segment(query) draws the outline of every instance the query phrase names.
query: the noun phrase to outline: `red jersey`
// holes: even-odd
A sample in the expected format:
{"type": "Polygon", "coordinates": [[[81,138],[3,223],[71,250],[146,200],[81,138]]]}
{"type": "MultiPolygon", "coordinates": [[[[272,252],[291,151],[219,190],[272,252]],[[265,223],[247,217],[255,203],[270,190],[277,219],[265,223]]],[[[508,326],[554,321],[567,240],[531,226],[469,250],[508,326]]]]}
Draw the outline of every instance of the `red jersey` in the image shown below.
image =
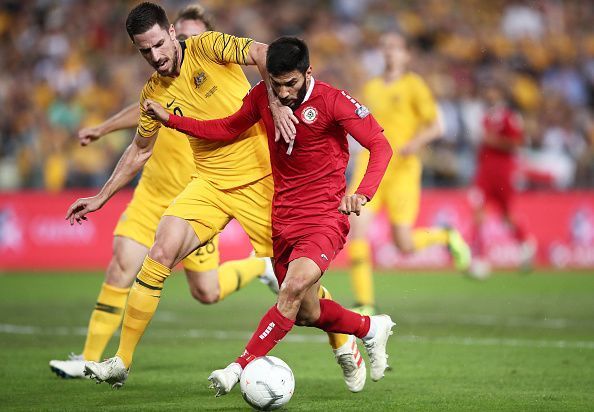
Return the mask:
{"type": "Polygon", "coordinates": [[[348,231],[348,218],[339,212],[338,208],[346,190],[345,172],[349,157],[347,132],[371,152],[367,171],[356,192],[365,196],[370,200],[375,193],[389,162],[392,152],[389,144],[382,133],[383,129],[366,109],[345,92],[336,89],[325,83],[317,82],[312,78],[305,99],[294,112],[301,122],[296,126],[296,136],[292,150],[288,155],[288,146],[284,141],[274,142],[275,132],[274,122],[270,111],[266,87],[262,81],[244,98],[242,107],[233,115],[223,119],[203,121],[171,115],[166,125],[193,136],[214,140],[229,140],[262,119],[267,132],[275,190],[272,215],[273,233],[278,233],[288,226],[300,228],[329,225],[345,235],[348,231]]]}
{"type": "MultiPolygon", "coordinates": [[[[522,143],[522,130],[520,118],[510,108],[503,106],[497,106],[488,110],[483,119],[483,128],[485,136],[489,135],[501,141],[514,144],[522,143]]],[[[494,174],[509,174],[513,171],[515,159],[515,150],[505,150],[483,143],[480,147],[478,157],[478,168],[494,174]]]]}

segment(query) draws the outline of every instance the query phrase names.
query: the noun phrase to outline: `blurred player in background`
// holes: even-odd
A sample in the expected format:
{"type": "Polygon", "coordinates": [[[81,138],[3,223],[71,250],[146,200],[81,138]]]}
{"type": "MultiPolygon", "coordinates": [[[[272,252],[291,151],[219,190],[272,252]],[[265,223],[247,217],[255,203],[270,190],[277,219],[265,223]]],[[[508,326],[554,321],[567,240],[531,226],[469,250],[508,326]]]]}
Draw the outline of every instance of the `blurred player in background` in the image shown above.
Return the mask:
{"type": "Polygon", "coordinates": [[[474,258],[473,269],[469,274],[478,277],[488,276],[489,270],[489,264],[485,256],[485,242],[483,228],[486,206],[491,205],[501,214],[513,237],[521,245],[521,268],[526,271],[531,269],[533,257],[536,251],[536,244],[533,238],[512,214],[512,206],[515,195],[513,180],[516,167],[516,152],[523,141],[523,133],[521,120],[518,114],[513,111],[507,102],[506,91],[503,85],[494,80],[486,82],[483,91],[487,107],[483,120],[483,138],[478,151],[476,176],[470,196],[471,204],[474,211],[474,221],[472,242],[474,258]]]}
{"type": "MultiPolygon", "coordinates": [[[[141,178],[132,199],[123,213],[114,231],[113,251],[112,259],[105,274],[105,278],[89,323],[87,335],[82,355],[71,355],[71,359],[63,361],[57,360],[50,361],[50,368],[59,376],[66,378],[79,378],[84,376],[84,361],[96,361],[100,360],[107,344],[121,323],[126,300],[131,286],[153,241],[160,218],[171,202],[184,188],[196,172],[191,148],[185,136],[169,128],[160,132],[151,157],[144,167],[141,178]]],[[[257,276],[274,290],[279,290],[268,258],[253,257],[238,261],[227,262],[219,267],[218,235],[182,261],[192,296],[201,302],[207,304],[218,302],[246,285],[257,276]]],[[[86,145],[113,131],[138,126],[141,106],[137,103],[129,106],[99,125],[80,130],[79,139],[82,145],[86,145]]],[[[178,40],[183,40],[213,29],[210,19],[200,5],[192,5],[185,8],[179,13],[174,22],[178,40]]]]}
{"type": "MultiPolygon", "coordinates": [[[[348,252],[351,262],[351,279],[356,301],[356,310],[371,314],[375,312],[375,301],[372,274],[372,261],[371,248],[366,234],[375,214],[385,206],[392,227],[395,246],[403,253],[412,253],[433,245],[448,246],[457,270],[466,270],[470,262],[470,250],[458,231],[449,228],[429,227],[412,229],[418,214],[420,201],[422,166],[418,152],[429,143],[442,135],[442,129],[437,106],[428,87],[418,75],[407,70],[410,56],[404,36],[395,32],[388,32],[381,37],[380,46],[384,56],[386,66],[383,76],[372,79],[364,86],[363,98],[382,126],[395,154],[383,179],[373,202],[358,216],[351,217],[351,231],[348,252]]],[[[353,181],[358,182],[365,171],[369,156],[363,150],[356,160],[353,181]]]]}
{"type": "Polygon", "coordinates": [[[275,95],[300,118],[295,139],[284,144],[275,140],[273,117],[269,109],[266,85],[261,81],[244,99],[243,105],[235,114],[220,120],[202,121],[165,112],[162,106],[147,100],[147,109],[157,119],[190,135],[216,141],[231,140],[261,120],[266,128],[275,186],[272,213],[272,220],[275,273],[281,286],[277,302],[263,317],[241,356],[224,369],[214,371],[209,378],[217,396],[227,394],[238,382],[243,369],[253,360],[270,352],[295,325],[316,327],[328,332],[348,333],[362,339],[370,358],[372,379],[376,381],[382,378],[387,367],[386,344],[394,324],[388,315],[366,316],[347,310],[335,302],[319,298],[320,280],[332,261],[344,245],[349,228],[347,215],[360,213],[362,206],[371,200],[388,165],[392,152],[380,126],[367,109],[346,93],[313,79],[307,46],[302,40],[291,37],[282,37],[272,42],[268,50],[266,64],[275,95]],[[369,163],[356,190],[346,196],[345,170],[349,159],[347,132],[371,152],[369,163]]]}
{"type": "MultiPolygon", "coordinates": [[[[105,381],[115,387],[121,387],[126,380],[136,347],[157,308],[164,283],[174,266],[213,238],[234,218],[240,223],[248,235],[258,257],[272,256],[271,225],[271,202],[273,190],[269,156],[262,127],[258,124],[242,133],[234,143],[207,142],[191,139],[190,144],[197,173],[163,213],[156,232],[154,241],[131,288],[124,313],[120,343],[116,356],[101,363],[90,361],[85,364],[86,373],[99,381],[105,381]]],[[[141,3],[129,13],[126,23],[128,34],[143,57],[156,71],[143,88],[140,100],[141,106],[147,98],[156,100],[174,112],[207,119],[223,117],[236,111],[250,87],[240,65],[257,65],[263,77],[267,78],[265,63],[267,45],[222,33],[208,32],[180,42],[175,37],[175,30],[161,7],[152,3],[141,3]]],[[[84,220],[86,214],[99,209],[136,174],[153,152],[162,124],[150,118],[142,107],[135,139],[123,155],[107,183],[96,196],[77,200],[69,209],[67,217],[71,222],[84,220]]],[[[293,114],[273,96],[269,104],[274,113],[275,125],[282,130],[285,139],[294,136],[293,114]]],[[[331,334],[330,340],[334,349],[348,345],[348,336],[331,334]]],[[[336,355],[344,375],[351,372],[352,363],[336,355]]],[[[348,349],[351,359],[358,350],[355,345],[348,349]]],[[[188,142],[183,134],[180,139],[188,142]]]]}

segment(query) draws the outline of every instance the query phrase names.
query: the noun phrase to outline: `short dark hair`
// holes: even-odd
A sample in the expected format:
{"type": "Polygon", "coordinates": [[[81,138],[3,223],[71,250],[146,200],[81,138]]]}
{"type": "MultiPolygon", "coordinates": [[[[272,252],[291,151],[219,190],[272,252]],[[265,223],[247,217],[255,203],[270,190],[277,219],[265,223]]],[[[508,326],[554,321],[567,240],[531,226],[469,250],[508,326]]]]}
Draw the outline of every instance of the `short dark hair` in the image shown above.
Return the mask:
{"type": "Polygon", "coordinates": [[[270,44],[267,51],[266,64],[267,71],[272,75],[281,75],[296,70],[302,73],[306,72],[310,65],[308,48],[305,42],[299,38],[283,36],[277,39],[270,44]]]}
{"type": "Polygon", "coordinates": [[[170,24],[164,9],[159,5],[148,2],[143,2],[130,11],[126,20],[126,30],[132,40],[134,35],[145,33],[157,23],[162,29],[166,30],[169,28],[170,24]]]}
{"type": "Polygon", "coordinates": [[[206,11],[204,7],[199,4],[192,4],[194,5],[189,5],[182,9],[177,16],[174,21],[174,26],[178,22],[182,20],[194,20],[201,21],[204,25],[207,31],[214,31],[214,25],[211,17],[206,11]]]}

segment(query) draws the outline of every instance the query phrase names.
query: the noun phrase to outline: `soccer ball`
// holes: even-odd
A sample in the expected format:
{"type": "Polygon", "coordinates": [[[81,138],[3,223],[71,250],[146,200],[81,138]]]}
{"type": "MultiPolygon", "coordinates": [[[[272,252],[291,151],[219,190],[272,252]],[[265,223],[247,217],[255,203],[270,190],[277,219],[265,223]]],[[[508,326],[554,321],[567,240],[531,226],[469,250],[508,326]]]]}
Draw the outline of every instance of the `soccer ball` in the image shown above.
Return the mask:
{"type": "Polygon", "coordinates": [[[243,398],[247,403],[255,409],[265,411],[277,409],[288,403],[292,396],[294,391],[295,381],[292,371],[288,365],[280,359],[272,356],[265,356],[256,359],[247,365],[243,371],[240,380],[240,386],[243,398]]]}
{"type": "Polygon", "coordinates": [[[490,263],[486,260],[481,258],[473,258],[472,262],[468,271],[469,277],[479,280],[484,280],[488,278],[491,274],[491,267],[490,263]]]}

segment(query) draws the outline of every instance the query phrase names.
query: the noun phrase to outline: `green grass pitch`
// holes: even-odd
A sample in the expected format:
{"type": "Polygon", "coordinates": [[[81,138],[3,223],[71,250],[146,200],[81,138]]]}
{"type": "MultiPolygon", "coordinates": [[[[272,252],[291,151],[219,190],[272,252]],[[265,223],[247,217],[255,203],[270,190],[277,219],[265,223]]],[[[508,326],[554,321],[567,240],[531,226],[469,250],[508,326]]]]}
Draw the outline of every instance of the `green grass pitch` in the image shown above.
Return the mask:
{"type": "MultiPolygon", "coordinates": [[[[368,381],[365,390],[358,394],[348,393],[323,333],[309,328],[297,328],[271,353],[287,361],[296,376],[295,395],[285,410],[292,411],[405,411],[517,411],[532,410],[547,411],[594,410],[594,276],[564,272],[560,273],[537,273],[527,276],[499,274],[483,282],[472,281],[457,275],[420,273],[391,276],[384,273],[376,276],[377,298],[381,310],[392,315],[398,325],[389,346],[391,370],[381,382],[368,381]]],[[[119,391],[84,380],[63,380],[50,373],[47,361],[81,351],[86,325],[102,280],[101,275],[56,274],[52,275],[6,274],[0,277],[0,410],[248,410],[237,389],[223,398],[213,398],[206,379],[211,370],[225,366],[239,354],[260,317],[274,301],[274,296],[258,281],[223,302],[210,306],[201,305],[190,297],[183,275],[174,275],[167,283],[159,309],[140,345],[127,384],[119,391]]],[[[347,305],[352,303],[348,277],[339,272],[330,272],[323,280],[337,300],[347,305]]],[[[104,356],[113,356],[118,340],[113,338],[104,356]]]]}

